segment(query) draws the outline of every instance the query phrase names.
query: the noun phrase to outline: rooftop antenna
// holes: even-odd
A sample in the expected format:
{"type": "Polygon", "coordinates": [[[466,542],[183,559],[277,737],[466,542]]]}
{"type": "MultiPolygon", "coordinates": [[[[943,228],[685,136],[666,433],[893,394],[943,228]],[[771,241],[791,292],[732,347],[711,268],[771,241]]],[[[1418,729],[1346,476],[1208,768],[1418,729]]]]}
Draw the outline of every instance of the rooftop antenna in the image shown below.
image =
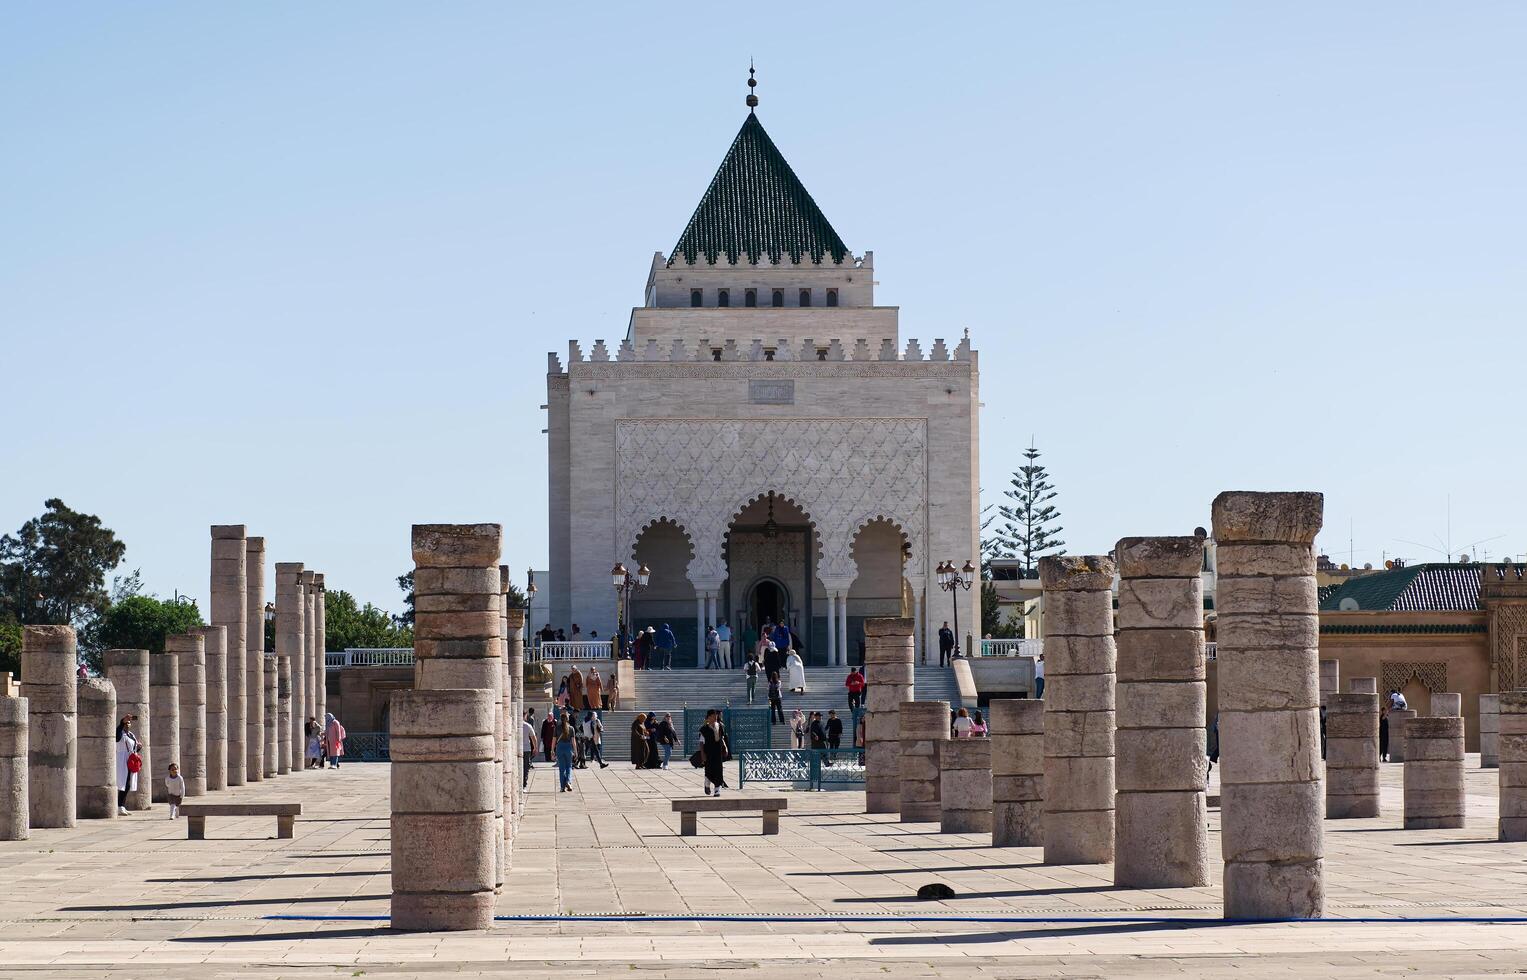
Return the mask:
{"type": "Polygon", "coordinates": [[[759,104],[759,100],[754,91],[757,85],[753,60],[750,58],[749,78],[747,82],[749,92],[746,98],[746,104],[749,108],[751,115],[759,104]]]}

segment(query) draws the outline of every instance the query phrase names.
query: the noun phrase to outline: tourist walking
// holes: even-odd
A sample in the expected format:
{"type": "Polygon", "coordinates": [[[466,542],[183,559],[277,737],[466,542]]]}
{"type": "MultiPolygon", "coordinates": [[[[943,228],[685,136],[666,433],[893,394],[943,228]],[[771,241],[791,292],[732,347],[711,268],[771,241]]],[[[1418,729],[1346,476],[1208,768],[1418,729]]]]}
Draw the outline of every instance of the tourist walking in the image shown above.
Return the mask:
{"type": "Polygon", "coordinates": [[[645,769],[659,769],[663,767],[660,737],[660,722],[656,712],[649,712],[646,716],[646,732],[649,748],[645,769]]]}
{"type": "Polygon", "coordinates": [[[554,744],[556,731],[556,722],[552,714],[548,712],[541,725],[541,743],[545,762],[549,763],[553,761],[554,744]]]}
{"type": "Polygon", "coordinates": [[[700,753],[705,775],[704,788],[706,795],[720,796],[722,788],[726,786],[724,765],[728,756],[724,726],[721,720],[719,711],[711,708],[700,731],[701,742],[700,753]]]}
{"type": "Polygon", "coordinates": [[[812,711],[808,728],[811,749],[819,751],[826,750],[826,730],[824,721],[820,711],[812,711]]]}
{"type": "Polygon", "coordinates": [[[657,727],[655,739],[661,753],[661,769],[668,769],[673,749],[678,740],[678,734],[673,722],[671,713],[665,712],[657,727]]]}
{"type": "Polygon", "coordinates": [[[1045,672],[1044,655],[1041,653],[1036,657],[1034,665],[1035,679],[1035,699],[1042,699],[1044,695],[1045,683],[1045,672]]]}
{"type": "Polygon", "coordinates": [[[647,630],[638,629],[631,645],[631,652],[634,670],[643,670],[647,668],[650,644],[650,637],[647,630]]]}
{"type": "Polygon", "coordinates": [[[332,713],[326,713],[325,720],[325,735],[328,755],[333,769],[339,768],[341,759],[344,753],[344,741],[346,737],[346,732],[344,727],[332,713]]]}
{"type": "Polygon", "coordinates": [[[585,682],[585,697],[588,709],[595,711],[605,710],[603,681],[596,667],[591,667],[589,674],[585,682]]]}
{"type": "Polygon", "coordinates": [[[725,621],[720,621],[715,628],[718,635],[719,655],[722,668],[729,669],[733,666],[732,657],[732,631],[725,621]]]}
{"type": "Polygon", "coordinates": [[[569,705],[575,713],[585,709],[584,693],[584,679],[581,671],[575,663],[571,668],[568,677],[568,685],[569,705]]]}
{"type": "Polygon", "coordinates": [[[760,641],[762,648],[761,657],[765,674],[779,674],[784,668],[783,657],[779,649],[772,639],[766,638],[760,641]]]}
{"type": "Polygon", "coordinates": [[[838,717],[835,710],[829,710],[825,727],[827,743],[829,749],[828,762],[833,762],[834,754],[840,747],[843,730],[842,720],[838,717]]]}
{"type": "Polygon", "coordinates": [[[778,673],[772,671],[769,675],[768,692],[771,726],[776,723],[784,723],[785,719],[782,704],[782,691],[778,673]]]}
{"type": "Polygon", "coordinates": [[[522,789],[527,788],[537,746],[537,739],[533,723],[534,715],[534,709],[530,708],[522,719],[521,730],[522,780],[522,789]]]}
{"type": "Polygon", "coordinates": [[[172,820],[179,816],[179,809],[186,794],[186,784],[176,762],[170,762],[168,766],[165,781],[165,788],[166,798],[169,805],[169,815],[172,820]]]}
{"type": "Polygon", "coordinates": [[[975,710],[972,715],[971,737],[986,737],[988,734],[988,727],[980,710],[975,710]]]}
{"type": "Polygon", "coordinates": [[[704,640],[705,658],[704,669],[720,669],[719,648],[719,633],[713,626],[706,629],[704,640]]]}
{"type": "Polygon", "coordinates": [[[958,738],[969,738],[972,734],[973,724],[967,710],[962,707],[957,711],[952,724],[952,736],[958,738]]]}
{"type": "Polygon", "coordinates": [[[568,689],[569,679],[567,675],[563,675],[560,681],[558,689],[554,699],[555,704],[560,707],[567,708],[569,701],[569,696],[568,689]]]}
{"type": "Polygon", "coordinates": [[[630,737],[630,754],[633,767],[637,769],[646,768],[650,749],[646,726],[646,718],[644,714],[638,713],[633,720],[630,737]]]}
{"type": "Polygon", "coordinates": [[[952,656],[955,644],[954,634],[946,620],[938,631],[938,641],[941,667],[948,665],[952,656]]]}
{"type": "Polygon", "coordinates": [[[857,666],[851,669],[846,678],[844,684],[848,694],[848,707],[851,712],[857,709],[862,701],[865,687],[865,680],[864,676],[857,666]]]}
{"type": "Polygon", "coordinates": [[[788,625],[781,621],[774,628],[771,638],[779,651],[784,652],[790,651],[795,645],[794,636],[788,625]]]}
{"type": "Polygon", "coordinates": [[[116,729],[116,778],[118,806],[118,815],[125,816],[130,814],[125,805],[127,792],[137,790],[139,777],[142,766],[142,757],[140,743],[132,728],[135,715],[129,714],[122,717],[116,729]]]}
{"type": "Polygon", "coordinates": [[[601,719],[598,715],[591,711],[585,715],[584,724],[584,733],[587,746],[587,755],[595,760],[601,769],[608,767],[602,756],[602,742],[603,728],[601,719]]]}
{"type": "Polygon", "coordinates": [[[619,700],[620,696],[619,683],[619,669],[613,669],[605,689],[605,696],[608,710],[619,710],[619,700]]]}
{"type": "Polygon", "coordinates": [[[788,688],[794,692],[804,694],[806,690],[806,676],[803,662],[799,654],[793,648],[786,657],[786,663],[788,674],[788,688]]]}
{"type": "Polygon", "coordinates": [[[655,643],[658,653],[658,665],[656,669],[671,670],[672,657],[677,644],[676,638],[669,624],[664,623],[656,635],[655,643]]]}
{"type": "Polygon", "coordinates": [[[321,730],[315,718],[310,716],[304,725],[305,748],[305,768],[312,769],[321,767],[322,743],[321,730]]]}
{"type": "Polygon", "coordinates": [[[759,666],[756,660],[750,653],[743,668],[746,687],[746,703],[753,706],[755,700],[755,694],[759,670],[759,666]]]}
{"type": "Polygon", "coordinates": [[[561,792],[572,792],[572,769],[574,760],[575,740],[574,728],[569,717],[564,715],[558,734],[556,745],[556,755],[561,792]]]}
{"type": "Polygon", "coordinates": [[[791,730],[794,740],[794,748],[799,749],[804,748],[808,725],[801,709],[793,709],[791,720],[791,730]]]}

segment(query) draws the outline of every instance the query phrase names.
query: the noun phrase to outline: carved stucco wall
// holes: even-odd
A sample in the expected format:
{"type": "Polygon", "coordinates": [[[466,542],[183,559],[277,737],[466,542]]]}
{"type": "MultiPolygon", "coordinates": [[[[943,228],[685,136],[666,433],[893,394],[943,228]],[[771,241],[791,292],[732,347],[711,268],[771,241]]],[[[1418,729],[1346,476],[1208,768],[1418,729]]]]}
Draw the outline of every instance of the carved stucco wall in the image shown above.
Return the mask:
{"type": "Polygon", "coordinates": [[[821,580],[852,580],[858,573],[850,551],[861,526],[880,517],[897,524],[908,539],[913,561],[922,563],[927,509],[927,420],[911,418],[845,419],[715,420],[625,420],[615,424],[617,541],[627,557],[644,526],[664,517],[688,531],[696,553],[689,565],[690,581],[717,584],[727,575],[721,547],[730,524],[746,504],[771,490],[800,506],[817,530],[823,551],[816,571],[821,580]]]}
{"type": "Polygon", "coordinates": [[[1527,605],[1519,602],[1498,602],[1490,605],[1491,622],[1490,626],[1495,648],[1493,655],[1497,671],[1497,691],[1512,691],[1527,684],[1527,605]]]}
{"type": "Polygon", "coordinates": [[[1386,694],[1390,691],[1402,689],[1413,676],[1431,693],[1448,692],[1447,665],[1443,662],[1406,662],[1384,661],[1382,665],[1381,691],[1386,694]]]}

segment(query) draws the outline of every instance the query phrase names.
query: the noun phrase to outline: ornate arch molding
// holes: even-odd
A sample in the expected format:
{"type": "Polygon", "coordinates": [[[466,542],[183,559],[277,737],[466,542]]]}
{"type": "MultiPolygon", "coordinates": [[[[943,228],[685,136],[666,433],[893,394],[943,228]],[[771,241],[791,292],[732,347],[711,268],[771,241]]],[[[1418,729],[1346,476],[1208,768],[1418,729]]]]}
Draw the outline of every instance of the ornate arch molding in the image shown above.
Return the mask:
{"type": "Polygon", "coordinates": [[[1383,661],[1381,665],[1382,681],[1381,693],[1402,689],[1413,676],[1430,692],[1445,692],[1449,690],[1447,683],[1447,668],[1445,662],[1409,662],[1383,661]]]}
{"type": "Polygon", "coordinates": [[[822,579],[856,576],[850,548],[861,525],[881,517],[899,526],[916,557],[921,557],[926,536],[927,442],[926,419],[623,420],[616,423],[616,503],[618,546],[628,553],[642,527],[661,514],[687,530],[696,553],[690,565],[690,579],[720,580],[726,575],[721,545],[735,515],[752,500],[770,490],[793,501],[809,516],[821,545],[817,571],[822,579]]]}

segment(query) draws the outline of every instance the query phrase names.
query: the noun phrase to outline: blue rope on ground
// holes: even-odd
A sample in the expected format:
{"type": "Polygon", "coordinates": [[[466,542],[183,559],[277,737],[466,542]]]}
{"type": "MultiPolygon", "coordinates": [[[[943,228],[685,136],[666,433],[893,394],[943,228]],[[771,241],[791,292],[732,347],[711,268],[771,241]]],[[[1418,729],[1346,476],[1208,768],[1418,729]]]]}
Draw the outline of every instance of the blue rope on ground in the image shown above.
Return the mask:
{"type": "MultiPolygon", "coordinates": [[[[583,915],[524,914],[495,916],[493,921],[538,923],[619,922],[710,922],[733,923],[762,922],[802,923],[864,923],[887,922],[1002,924],[1017,923],[1107,924],[1124,923],[1183,926],[1188,927],[1298,923],[1387,924],[1447,923],[1482,924],[1527,924],[1527,916],[1512,915],[1490,916],[1348,917],[1241,920],[1160,916],[1052,916],[929,914],[902,915],[760,914],[611,914],[583,915]]],[[[280,921],[390,921],[389,915],[353,915],[271,914],[262,918],[280,921]]]]}

